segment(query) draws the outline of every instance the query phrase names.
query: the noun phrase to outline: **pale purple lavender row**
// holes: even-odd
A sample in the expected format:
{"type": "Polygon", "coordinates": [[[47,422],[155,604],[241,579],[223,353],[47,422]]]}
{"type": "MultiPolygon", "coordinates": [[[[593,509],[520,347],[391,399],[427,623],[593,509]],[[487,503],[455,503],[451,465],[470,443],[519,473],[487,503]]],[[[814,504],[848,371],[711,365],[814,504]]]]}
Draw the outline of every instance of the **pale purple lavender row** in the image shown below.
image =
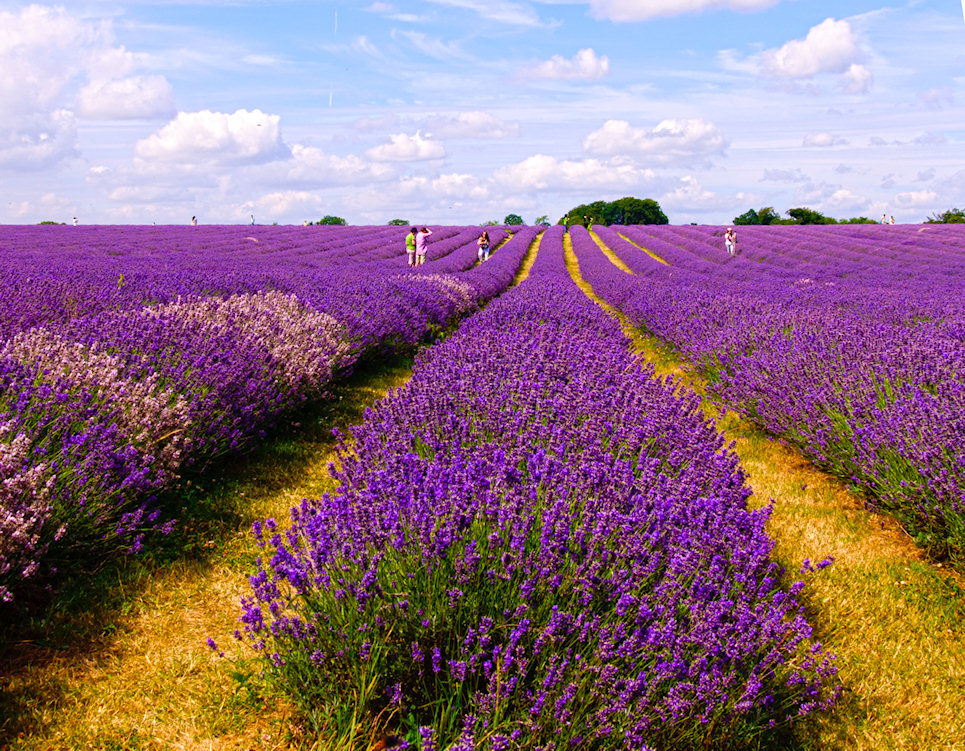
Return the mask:
{"type": "Polygon", "coordinates": [[[926,549],[961,566],[965,563],[965,229],[958,227],[885,227],[739,227],[738,256],[726,256],[716,227],[626,228],[624,241],[612,228],[598,228],[600,238],[636,272],[632,277],[614,268],[583,232],[572,232],[588,280],[601,295],[625,312],[634,322],[666,340],[704,367],[714,393],[868,494],[874,506],[893,513],[926,549]],[[655,263],[637,244],[662,257],[670,266],[655,263]]]}
{"type": "Polygon", "coordinates": [[[411,381],[369,410],[342,450],[338,491],[294,508],[289,530],[270,520],[254,529],[263,550],[236,636],[262,652],[266,673],[319,721],[332,745],[352,740],[339,715],[369,725],[377,717],[397,717],[398,731],[412,747],[466,749],[667,748],[735,747],[836,700],[833,661],[812,638],[793,587],[784,590],[764,527],[770,510],[747,510],[748,489],[736,457],[700,411],[699,400],[633,357],[617,322],[588,300],[569,277],[563,261],[562,226],[542,234],[537,259],[527,280],[464,322],[445,342],[419,352],[411,381]]]}
{"type": "MultiPolygon", "coordinates": [[[[323,396],[329,383],[365,353],[416,344],[430,331],[471,310],[509,285],[529,245],[523,235],[487,266],[458,274],[433,273],[439,257],[430,244],[430,260],[416,275],[406,268],[402,227],[376,243],[357,228],[325,232],[331,246],[315,257],[289,238],[313,234],[313,228],[273,228],[171,229],[167,249],[155,246],[156,228],[92,229],[44,227],[42,232],[3,231],[5,260],[26,279],[38,257],[51,259],[49,267],[35,265],[37,277],[57,285],[49,306],[28,296],[45,293],[45,284],[12,288],[9,277],[0,288],[11,303],[19,298],[47,323],[22,330],[8,321],[10,334],[0,347],[0,599],[10,599],[15,589],[40,572],[40,562],[53,569],[58,558],[139,548],[144,531],[169,525],[156,511],[153,495],[173,484],[182,471],[248,445],[282,413],[307,400],[323,396]],[[65,309],[59,292],[76,295],[77,309],[65,309]],[[113,240],[124,237],[130,242],[114,256],[113,240]],[[76,243],[85,236],[94,238],[87,250],[76,243]],[[38,245],[38,236],[53,240],[48,249],[38,245]],[[360,240],[358,253],[346,237],[360,240]],[[125,297],[122,293],[129,285],[137,290],[125,297]]],[[[443,239],[459,236],[474,246],[479,229],[442,228],[437,234],[443,239]]]]}

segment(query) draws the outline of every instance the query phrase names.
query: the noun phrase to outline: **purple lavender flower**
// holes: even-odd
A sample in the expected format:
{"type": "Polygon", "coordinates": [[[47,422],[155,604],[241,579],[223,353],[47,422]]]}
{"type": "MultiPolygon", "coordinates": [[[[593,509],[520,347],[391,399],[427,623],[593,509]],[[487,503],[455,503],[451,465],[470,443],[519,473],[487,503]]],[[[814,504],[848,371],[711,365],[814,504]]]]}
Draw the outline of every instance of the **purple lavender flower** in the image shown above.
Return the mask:
{"type": "MultiPolygon", "coordinates": [[[[283,566],[262,565],[280,593],[298,591],[297,601],[258,583],[255,596],[268,605],[279,597],[306,622],[325,625],[303,640],[284,642],[294,664],[305,665],[305,655],[359,639],[358,623],[380,624],[365,637],[380,641],[379,691],[405,686],[402,721],[433,729],[441,746],[471,748],[480,738],[525,738],[533,748],[588,745],[624,738],[659,746],[712,725],[723,743],[756,722],[762,735],[773,717],[783,725],[788,706],[805,713],[831,706],[838,695],[833,662],[814,641],[797,599],[798,585],[784,589],[765,529],[769,509],[747,510],[749,491],[736,457],[700,410],[700,401],[632,357],[619,323],[587,299],[571,280],[563,264],[563,227],[546,230],[528,280],[464,321],[457,332],[417,355],[412,381],[369,410],[361,424],[353,428],[335,473],[338,491],[298,507],[291,532],[270,543],[283,566]],[[431,671],[424,670],[425,648],[432,644],[431,671]],[[779,708],[770,697],[787,697],[779,708]]],[[[319,670],[286,673],[289,691],[339,697],[360,712],[389,709],[351,704],[364,693],[350,678],[359,669],[348,648],[345,659],[319,670]]],[[[272,638],[268,619],[247,627],[249,641],[272,638]]]]}

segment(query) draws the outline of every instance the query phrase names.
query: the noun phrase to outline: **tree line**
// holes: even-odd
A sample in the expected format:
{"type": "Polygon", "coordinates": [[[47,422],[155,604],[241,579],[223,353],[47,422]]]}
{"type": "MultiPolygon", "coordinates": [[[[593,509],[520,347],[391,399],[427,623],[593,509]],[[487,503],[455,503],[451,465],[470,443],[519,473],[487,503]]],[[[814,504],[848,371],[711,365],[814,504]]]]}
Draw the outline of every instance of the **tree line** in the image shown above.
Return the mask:
{"type": "MultiPolygon", "coordinates": [[[[786,225],[843,224],[878,224],[879,221],[863,216],[859,216],[846,219],[836,219],[806,207],[798,207],[790,209],[786,212],[789,217],[783,218],[772,206],[766,206],[759,209],[751,209],[733,219],[733,225],[761,225],[782,224],[786,225]]],[[[926,219],[924,223],[965,223],[965,209],[954,208],[932,215],[926,219]]]]}

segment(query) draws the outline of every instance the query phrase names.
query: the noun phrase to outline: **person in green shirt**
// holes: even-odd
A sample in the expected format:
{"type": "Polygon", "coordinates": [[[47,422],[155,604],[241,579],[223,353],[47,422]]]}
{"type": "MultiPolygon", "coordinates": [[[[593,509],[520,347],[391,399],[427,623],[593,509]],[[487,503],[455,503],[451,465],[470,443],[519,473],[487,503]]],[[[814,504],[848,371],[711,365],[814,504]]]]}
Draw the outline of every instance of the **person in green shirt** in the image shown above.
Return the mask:
{"type": "Polygon", "coordinates": [[[409,266],[415,266],[416,240],[416,227],[411,227],[408,235],[406,236],[405,241],[406,250],[409,266]]]}

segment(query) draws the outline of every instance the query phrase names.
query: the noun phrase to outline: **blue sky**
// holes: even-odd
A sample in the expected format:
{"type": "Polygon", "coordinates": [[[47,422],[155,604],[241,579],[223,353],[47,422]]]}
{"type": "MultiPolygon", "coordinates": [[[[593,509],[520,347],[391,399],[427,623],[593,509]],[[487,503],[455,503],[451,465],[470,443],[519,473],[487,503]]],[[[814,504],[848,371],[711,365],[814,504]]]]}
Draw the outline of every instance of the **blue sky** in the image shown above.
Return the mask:
{"type": "Polygon", "coordinates": [[[79,219],[80,223],[185,223],[195,214],[202,223],[299,223],[333,213],[353,224],[383,224],[393,218],[431,224],[474,224],[516,213],[529,223],[544,215],[553,223],[575,204],[630,195],[658,200],[672,223],[726,223],[749,208],[807,206],[836,217],[893,215],[898,222],[919,222],[939,210],[965,206],[965,2],[827,2],[819,0],[433,0],[418,2],[88,1],[53,5],[0,2],[0,224],[79,219]]]}

